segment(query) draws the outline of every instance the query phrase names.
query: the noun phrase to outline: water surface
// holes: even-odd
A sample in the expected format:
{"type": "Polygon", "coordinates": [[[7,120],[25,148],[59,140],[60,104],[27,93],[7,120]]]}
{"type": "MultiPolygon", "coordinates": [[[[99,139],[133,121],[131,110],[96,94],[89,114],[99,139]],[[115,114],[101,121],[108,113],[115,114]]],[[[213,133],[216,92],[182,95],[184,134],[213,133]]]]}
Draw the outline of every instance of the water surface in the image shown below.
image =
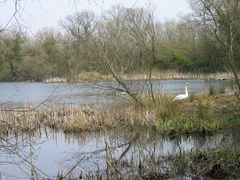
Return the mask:
{"type": "MultiPolygon", "coordinates": [[[[76,169],[76,173],[92,174],[96,175],[97,172],[106,173],[106,147],[110,147],[112,157],[118,159],[125,150],[129,146],[128,152],[124,155],[123,160],[137,166],[141,160],[155,154],[164,156],[186,151],[187,152],[197,149],[201,150],[218,147],[225,148],[238,147],[240,143],[239,138],[239,132],[222,132],[212,136],[202,137],[180,137],[172,139],[167,137],[154,137],[151,133],[144,131],[131,132],[126,130],[121,129],[117,131],[103,132],[80,133],[73,135],[67,135],[62,132],[53,132],[49,130],[42,130],[34,133],[34,135],[24,134],[20,135],[10,134],[0,137],[0,168],[6,179],[29,179],[31,173],[31,169],[39,173],[39,177],[50,178],[55,178],[58,173],[64,173],[73,167],[76,162],[81,161],[76,169]]],[[[74,84],[62,83],[0,83],[0,98],[1,106],[7,106],[36,105],[42,102],[46,103],[59,104],[101,105],[120,102],[127,99],[127,96],[117,95],[113,95],[112,87],[118,87],[117,83],[111,82],[81,83],[74,84]]],[[[201,93],[210,87],[217,88],[224,86],[229,87],[232,83],[228,81],[178,80],[153,80],[153,89],[157,92],[165,92],[169,93],[173,96],[184,92],[184,86],[186,82],[190,82],[189,93],[201,93]]],[[[148,82],[139,80],[140,81],[125,81],[133,91],[147,91],[149,87],[148,82]]]]}
{"type": "MultiPolygon", "coordinates": [[[[118,159],[125,149],[127,148],[133,137],[136,137],[132,143],[129,150],[125,155],[123,159],[137,165],[140,159],[155,155],[159,155],[164,156],[174,154],[181,152],[187,152],[198,149],[203,150],[214,148],[227,148],[238,147],[240,146],[239,131],[227,132],[222,132],[212,136],[200,137],[196,137],[192,136],[188,137],[180,137],[173,139],[165,137],[154,137],[151,133],[142,131],[133,133],[129,131],[117,131],[83,133],[71,135],[67,135],[61,132],[52,132],[48,130],[45,132],[37,133],[33,136],[25,135],[19,136],[17,137],[12,135],[11,144],[19,147],[22,146],[21,150],[16,150],[12,147],[7,149],[0,147],[0,167],[6,179],[25,179],[30,177],[31,167],[28,162],[24,162],[20,157],[24,157],[33,163],[40,177],[56,178],[56,175],[60,172],[65,172],[72,168],[77,161],[81,160],[74,173],[80,173],[96,175],[97,172],[105,173],[106,167],[106,142],[110,149],[113,158],[118,159]],[[30,152],[34,153],[31,160],[30,158],[30,152]],[[31,141],[32,146],[29,145],[31,141]]],[[[10,136],[6,137],[9,141],[10,136]]]]}
{"type": "MultiPolygon", "coordinates": [[[[118,101],[126,100],[126,96],[124,97],[120,95],[113,95],[113,91],[112,87],[119,88],[118,84],[112,81],[106,82],[84,83],[69,84],[67,83],[30,83],[26,82],[18,83],[0,83],[0,101],[1,105],[36,105],[43,102],[47,103],[60,104],[70,104],[91,105],[95,104],[99,105],[120,102],[118,101]]],[[[220,88],[222,86],[228,86],[232,83],[228,81],[214,81],[192,80],[152,80],[153,86],[153,90],[157,92],[165,92],[169,93],[173,96],[177,94],[184,93],[184,86],[186,82],[190,82],[189,92],[190,94],[195,93],[200,93],[206,90],[210,87],[216,88],[220,88]]],[[[134,91],[140,92],[149,90],[149,84],[147,81],[139,80],[125,82],[134,91]]]]}

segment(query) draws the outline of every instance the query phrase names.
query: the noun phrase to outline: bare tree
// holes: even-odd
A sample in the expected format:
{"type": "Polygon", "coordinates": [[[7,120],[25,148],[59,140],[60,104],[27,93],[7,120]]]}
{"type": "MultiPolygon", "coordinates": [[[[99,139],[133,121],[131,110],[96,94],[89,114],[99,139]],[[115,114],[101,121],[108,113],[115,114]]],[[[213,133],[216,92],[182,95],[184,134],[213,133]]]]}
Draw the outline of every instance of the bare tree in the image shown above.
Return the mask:
{"type": "Polygon", "coordinates": [[[69,62],[70,69],[75,69],[74,74],[78,75],[80,69],[86,69],[89,67],[88,64],[89,51],[92,49],[90,47],[95,29],[96,20],[94,13],[89,11],[84,11],[82,12],[78,12],[72,16],[67,16],[65,20],[61,22],[62,27],[64,28],[67,33],[67,35],[69,38],[69,47],[72,52],[73,56],[73,57],[69,62]]]}
{"type": "Polygon", "coordinates": [[[150,86],[150,92],[151,98],[154,103],[156,103],[153,90],[153,85],[151,81],[152,77],[152,72],[154,68],[161,61],[157,53],[157,48],[156,48],[158,41],[158,37],[160,37],[160,34],[159,27],[155,21],[154,18],[154,12],[152,11],[147,11],[141,8],[139,9],[130,9],[129,8],[128,13],[125,14],[123,24],[124,29],[127,33],[127,38],[131,39],[135,46],[139,47],[143,52],[147,52],[147,59],[150,59],[147,63],[148,69],[148,79],[150,86]]]}
{"type": "Polygon", "coordinates": [[[239,12],[240,8],[239,4],[240,0],[192,0],[190,1],[193,11],[194,9],[194,15],[193,13],[194,20],[205,28],[201,28],[207,33],[209,38],[210,38],[217,43],[219,47],[223,52],[226,59],[226,64],[235,77],[235,81],[237,86],[237,95],[239,98],[240,92],[240,82],[238,73],[238,69],[236,64],[237,58],[236,54],[235,54],[237,46],[237,35],[239,34],[239,30],[238,26],[240,17],[239,12]]]}
{"type": "MultiPolygon", "coordinates": [[[[19,20],[21,16],[21,14],[22,8],[20,4],[20,0],[14,0],[13,3],[14,9],[13,13],[12,14],[6,23],[7,24],[2,25],[2,28],[0,25],[0,33],[5,30],[11,28],[13,26],[15,25],[13,24],[18,24],[18,25],[20,24],[19,20]]],[[[3,0],[1,1],[0,2],[0,6],[1,4],[4,5],[8,3],[10,3],[8,4],[12,3],[12,1],[8,0],[3,0]]]]}
{"type": "Polygon", "coordinates": [[[130,53],[130,49],[129,49],[125,40],[122,35],[122,17],[121,10],[117,8],[117,13],[112,13],[113,19],[109,20],[110,19],[105,19],[105,21],[99,22],[97,28],[97,34],[94,41],[94,52],[91,58],[93,62],[98,69],[100,71],[107,74],[110,74],[117,83],[118,83],[119,87],[110,87],[114,90],[126,93],[137,103],[141,106],[143,106],[143,104],[139,98],[122,78],[122,74],[126,73],[131,67],[131,62],[126,62],[126,56],[130,53]]]}

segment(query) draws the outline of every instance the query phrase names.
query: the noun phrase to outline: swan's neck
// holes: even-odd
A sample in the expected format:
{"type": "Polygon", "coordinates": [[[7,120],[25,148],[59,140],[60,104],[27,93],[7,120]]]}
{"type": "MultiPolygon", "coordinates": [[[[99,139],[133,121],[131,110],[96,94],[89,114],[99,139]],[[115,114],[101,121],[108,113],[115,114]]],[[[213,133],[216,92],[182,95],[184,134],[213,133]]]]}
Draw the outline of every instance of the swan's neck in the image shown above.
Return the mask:
{"type": "Polygon", "coordinates": [[[188,95],[188,93],[187,84],[185,87],[185,95],[189,96],[188,95]]]}

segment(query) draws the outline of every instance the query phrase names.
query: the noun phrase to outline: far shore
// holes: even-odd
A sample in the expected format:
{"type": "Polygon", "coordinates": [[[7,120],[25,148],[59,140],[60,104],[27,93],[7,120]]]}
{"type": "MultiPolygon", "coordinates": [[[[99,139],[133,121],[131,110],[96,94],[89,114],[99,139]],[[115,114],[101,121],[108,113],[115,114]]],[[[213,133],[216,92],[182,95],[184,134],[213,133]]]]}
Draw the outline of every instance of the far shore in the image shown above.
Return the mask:
{"type": "MultiPolygon", "coordinates": [[[[199,79],[208,81],[215,80],[230,80],[234,79],[234,77],[232,73],[227,72],[207,73],[190,73],[192,72],[187,73],[183,73],[175,71],[166,71],[162,72],[153,72],[151,78],[151,80],[174,80],[195,79],[199,79]]],[[[115,79],[110,75],[107,75],[96,72],[85,72],[78,75],[78,76],[74,78],[56,77],[48,78],[42,81],[42,82],[47,83],[55,83],[74,82],[82,82],[103,81],[110,81],[115,79]]],[[[139,73],[137,74],[129,74],[117,75],[120,77],[124,80],[145,80],[149,79],[148,74],[146,73],[139,73]]]]}

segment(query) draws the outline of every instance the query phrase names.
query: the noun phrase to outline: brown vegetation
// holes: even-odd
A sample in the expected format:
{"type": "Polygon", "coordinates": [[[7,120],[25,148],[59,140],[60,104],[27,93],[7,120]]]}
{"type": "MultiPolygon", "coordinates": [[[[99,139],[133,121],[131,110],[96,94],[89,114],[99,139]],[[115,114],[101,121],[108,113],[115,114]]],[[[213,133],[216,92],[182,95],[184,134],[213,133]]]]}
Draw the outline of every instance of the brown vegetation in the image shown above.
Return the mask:
{"type": "MultiPolygon", "coordinates": [[[[177,79],[175,80],[188,79],[192,79],[213,80],[225,80],[234,79],[233,75],[230,73],[187,73],[179,72],[175,70],[168,70],[164,71],[156,71],[152,72],[151,79],[153,80],[157,80],[161,79],[168,80],[177,79]]],[[[84,72],[76,76],[78,77],[73,79],[61,78],[57,78],[59,77],[45,79],[43,82],[49,83],[64,82],[80,82],[89,81],[87,82],[96,81],[105,81],[114,80],[114,78],[110,75],[100,73],[96,72],[84,72]]],[[[125,80],[148,80],[148,75],[146,71],[142,73],[126,74],[122,75],[122,79],[125,80]]]]}
{"type": "Polygon", "coordinates": [[[133,102],[105,107],[100,107],[96,106],[90,107],[83,107],[76,105],[55,106],[47,109],[43,108],[28,112],[1,112],[1,116],[0,124],[2,132],[8,132],[29,131],[44,127],[49,127],[53,129],[61,129],[65,132],[76,132],[115,128],[135,128],[139,127],[154,128],[161,133],[173,134],[178,133],[193,133],[197,132],[204,133],[211,132],[226,127],[230,127],[237,124],[240,125],[240,106],[234,95],[220,94],[210,96],[206,94],[199,96],[192,96],[190,99],[183,102],[173,102],[170,96],[166,94],[160,94],[155,96],[157,102],[156,106],[151,100],[148,100],[147,95],[140,97],[144,103],[144,108],[133,102]]]}

